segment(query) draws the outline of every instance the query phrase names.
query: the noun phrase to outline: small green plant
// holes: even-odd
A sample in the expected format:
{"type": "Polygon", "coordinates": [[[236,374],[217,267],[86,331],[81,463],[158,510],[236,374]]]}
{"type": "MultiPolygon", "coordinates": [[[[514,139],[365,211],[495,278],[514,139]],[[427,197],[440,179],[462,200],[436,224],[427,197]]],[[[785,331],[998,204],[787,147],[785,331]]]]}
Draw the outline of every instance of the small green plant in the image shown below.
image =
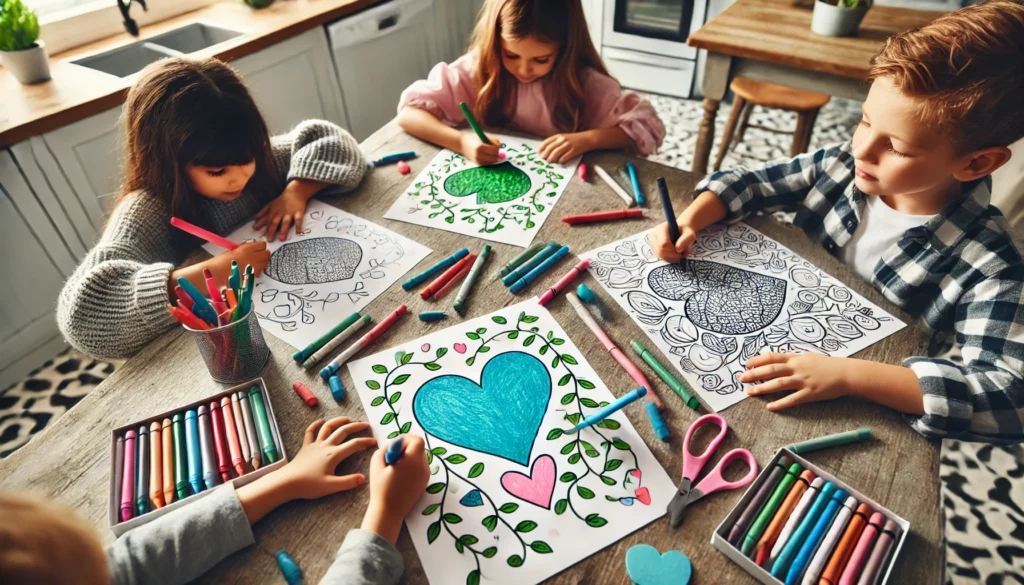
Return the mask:
{"type": "Polygon", "coordinates": [[[820,0],[830,4],[842,8],[851,8],[849,9],[864,7],[870,7],[872,4],[872,0],[820,0]]]}
{"type": "Polygon", "coordinates": [[[39,26],[36,13],[30,9],[20,0],[0,0],[0,51],[17,51],[30,48],[35,45],[39,35],[39,26]]]}

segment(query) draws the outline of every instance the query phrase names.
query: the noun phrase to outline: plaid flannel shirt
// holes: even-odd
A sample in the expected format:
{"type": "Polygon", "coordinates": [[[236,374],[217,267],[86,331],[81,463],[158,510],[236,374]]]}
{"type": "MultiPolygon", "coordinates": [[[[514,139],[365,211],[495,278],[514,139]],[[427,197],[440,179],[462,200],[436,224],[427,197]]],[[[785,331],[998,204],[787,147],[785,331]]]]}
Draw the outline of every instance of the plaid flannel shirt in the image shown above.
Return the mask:
{"type": "MultiPolygon", "coordinates": [[[[909,230],[877,260],[872,283],[886,298],[925,323],[932,331],[927,357],[909,357],[902,363],[917,375],[924,398],[924,416],[907,416],[916,430],[927,437],[951,437],[1000,443],[1024,441],[1024,262],[997,209],[989,205],[991,178],[963,185],[963,196],[924,225],[909,230]]],[[[854,159],[848,142],[754,170],[738,169],[714,173],[699,184],[695,192],[714,191],[728,209],[727,222],[758,212],[792,212],[792,222],[833,253],[850,240],[860,222],[867,197],[854,185],[854,159]]]]}

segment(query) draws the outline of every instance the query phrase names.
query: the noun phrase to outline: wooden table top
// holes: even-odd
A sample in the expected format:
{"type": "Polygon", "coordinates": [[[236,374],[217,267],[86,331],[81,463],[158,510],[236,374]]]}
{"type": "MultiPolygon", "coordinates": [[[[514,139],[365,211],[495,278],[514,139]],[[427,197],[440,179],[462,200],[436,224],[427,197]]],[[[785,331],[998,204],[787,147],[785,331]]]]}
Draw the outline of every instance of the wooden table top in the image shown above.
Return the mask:
{"type": "MultiPolygon", "coordinates": [[[[767,412],[763,400],[750,398],[724,411],[731,427],[720,452],[737,447],[749,448],[763,465],[784,444],[859,427],[872,427],[874,441],[811,453],[808,458],[911,522],[911,531],[890,583],[939,583],[942,565],[937,442],[926,440],[911,429],[895,411],[851,398],[803,406],[779,415],[767,412]]],[[[127,362],[73,408],[10,457],[0,461],[0,490],[30,491],[72,505],[95,526],[106,543],[114,539],[107,525],[110,430],[222,391],[207,375],[193,340],[176,327],[127,362]]],[[[314,501],[296,501],[280,508],[253,527],[258,545],[238,552],[209,572],[200,582],[249,584],[281,581],[272,553],[283,548],[290,552],[305,572],[307,583],[316,583],[328,568],[347,530],[359,526],[368,501],[368,489],[361,488],[314,501]]],[[[695,583],[753,583],[753,579],[709,544],[713,530],[739,500],[741,489],[708,496],[689,510],[683,527],[674,533],[662,518],[547,581],[560,584],[630,584],[624,566],[624,553],[634,543],[684,551],[692,559],[695,583]]],[[[413,273],[462,246],[480,247],[463,235],[382,219],[383,214],[439,149],[403,133],[393,121],[362,143],[368,158],[399,151],[417,150],[412,174],[402,177],[393,166],[375,170],[357,192],[329,202],[420,242],[435,250],[413,273]]],[[[317,417],[349,416],[365,420],[365,413],[354,390],[343,403],[336,403],[314,372],[303,372],[291,359],[293,348],[267,334],[272,356],[262,374],[270,392],[287,453],[298,453],[304,428],[317,417]],[[289,387],[294,380],[304,381],[320,398],[320,407],[310,410],[289,387]]],[[[556,239],[578,254],[655,225],[662,212],[654,196],[648,219],[571,227],[558,221],[560,216],[621,207],[621,200],[598,180],[586,185],[575,178],[535,240],[556,239]]],[[[906,322],[908,318],[796,228],[767,220],[750,222],[906,322]]],[[[554,270],[519,297],[512,294],[494,278],[500,267],[522,249],[492,243],[496,256],[487,265],[470,300],[467,318],[477,317],[530,297],[551,285],[565,270],[554,270]]],[[[697,414],[663,388],[664,416],[674,435],[668,444],[657,440],[639,410],[626,413],[674,482],[681,476],[681,438],[697,414]]],[[[580,321],[562,294],[547,306],[609,388],[629,388],[632,382],[580,321]]],[[[864,350],[859,356],[892,364],[921,350],[923,337],[910,327],[864,350]]],[[[655,177],[664,176],[680,204],[700,177],[643,160],[635,161],[643,184],[653,187],[655,177]]],[[[407,316],[362,354],[367,355],[440,329],[407,316]]],[[[404,302],[413,314],[436,306],[394,285],[373,302],[366,312],[379,317],[404,302]]],[[[397,543],[407,565],[402,583],[427,583],[407,529],[397,543]]],[[[642,330],[622,314],[607,325],[608,333],[622,345],[631,338],[645,339],[642,330]]],[[[620,153],[588,154],[585,162],[615,169],[625,163],[620,153]]],[[[341,464],[341,473],[368,469],[366,452],[341,464]]],[[[347,388],[354,388],[346,368],[343,379],[347,388]]],[[[650,348],[663,362],[666,358],[651,344],[650,348]]],[[[590,275],[584,276],[589,285],[599,287],[590,275]]]]}
{"type": "Polygon", "coordinates": [[[856,37],[828,37],[815,34],[810,29],[812,8],[803,6],[794,6],[792,0],[738,0],[689,37],[688,45],[731,56],[758,60],[860,80],[865,79],[869,70],[871,57],[878,51],[889,36],[930,22],[940,13],[878,6],[869,9],[856,37]]]}

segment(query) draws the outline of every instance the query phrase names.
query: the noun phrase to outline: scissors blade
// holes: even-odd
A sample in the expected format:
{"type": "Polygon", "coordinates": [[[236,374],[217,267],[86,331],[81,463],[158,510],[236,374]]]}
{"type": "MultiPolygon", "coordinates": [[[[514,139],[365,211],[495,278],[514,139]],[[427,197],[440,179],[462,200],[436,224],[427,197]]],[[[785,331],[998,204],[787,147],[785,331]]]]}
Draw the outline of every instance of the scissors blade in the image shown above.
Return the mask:
{"type": "Polygon", "coordinates": [[[683,478],[678,487],[676,493],[670,501],[667,508],[671,528],[676,529],[681,524],[684,512],[690,502],[691,484],[691,480],[687,478],[683,478]]]}

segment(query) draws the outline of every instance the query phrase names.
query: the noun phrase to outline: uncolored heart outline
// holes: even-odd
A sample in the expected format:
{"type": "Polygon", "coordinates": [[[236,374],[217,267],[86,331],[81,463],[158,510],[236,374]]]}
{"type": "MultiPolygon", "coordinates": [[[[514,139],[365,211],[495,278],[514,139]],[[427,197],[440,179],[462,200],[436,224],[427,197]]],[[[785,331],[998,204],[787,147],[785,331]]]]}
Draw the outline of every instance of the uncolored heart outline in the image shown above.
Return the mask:
{"type": "Polygon", "coordinates": [[[516,471],[506,471],[501,477],[500,482],[503,488],[513,497],[546,509],[550,509],[557,474],[555,461],[550,455],[544,454],[537,457],[532,464],[529,475],[516,471]]]}

